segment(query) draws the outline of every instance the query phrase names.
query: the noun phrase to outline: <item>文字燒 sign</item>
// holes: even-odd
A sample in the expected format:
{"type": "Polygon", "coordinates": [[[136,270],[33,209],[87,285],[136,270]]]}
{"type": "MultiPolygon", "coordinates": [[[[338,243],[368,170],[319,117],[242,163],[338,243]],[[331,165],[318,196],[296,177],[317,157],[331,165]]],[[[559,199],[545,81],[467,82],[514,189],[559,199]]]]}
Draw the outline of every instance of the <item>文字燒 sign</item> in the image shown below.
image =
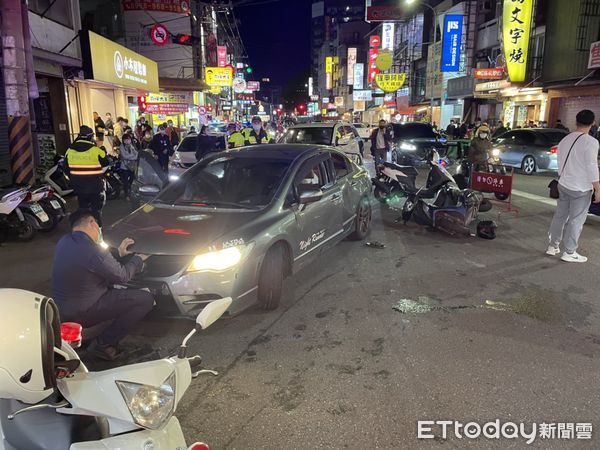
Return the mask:
{"type": "Polygon", "coordinates": [[[507,69],[510,81],[515,82],[520,82],[525,81],[526,77],[528,52],[533,6],[533,0],[504,0],[503,7],[503,45],[507,69]]]}

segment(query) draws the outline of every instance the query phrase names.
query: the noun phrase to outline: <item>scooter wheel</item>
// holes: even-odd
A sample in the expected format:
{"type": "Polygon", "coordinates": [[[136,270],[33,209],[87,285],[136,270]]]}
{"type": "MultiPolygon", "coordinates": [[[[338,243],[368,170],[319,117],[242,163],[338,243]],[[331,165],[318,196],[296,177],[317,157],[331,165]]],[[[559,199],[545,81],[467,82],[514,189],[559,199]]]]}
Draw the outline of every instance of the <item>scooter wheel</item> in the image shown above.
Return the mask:
{"type": "Polygon", "coordinates": [[[496,193],[494,194],[496,198],[497,199],[501,201],[502,201],[507,199],[509,195],[505,193],[496,193]]]}
{"type": "Polygon", "coordinates": [[[386,194],[376,186],[374,190],[374,195],[375,199],[379,201],[382,204],[386,204],[386,199],[387,201],[386,194]]]}
{"type": "Polygon", "coordinates": [[[35,236],[36,231],[32,225],[29,222],[26,221],[22,222],[21,227],[18,233],[18,239],[23,242],[28,242],[32,240],[35,236]]]}

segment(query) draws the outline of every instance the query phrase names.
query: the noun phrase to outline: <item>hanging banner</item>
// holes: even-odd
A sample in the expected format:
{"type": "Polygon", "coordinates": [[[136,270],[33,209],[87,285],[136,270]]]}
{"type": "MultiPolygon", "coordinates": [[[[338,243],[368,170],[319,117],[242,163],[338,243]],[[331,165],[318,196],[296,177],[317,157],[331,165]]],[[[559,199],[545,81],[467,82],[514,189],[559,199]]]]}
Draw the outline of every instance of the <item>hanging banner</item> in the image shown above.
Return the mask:
{"type": "Polygon", "coordinates": [[[181,0],[122,0],[121,3],[124,11],[154,11],[178,13],[185,14],[189,14],[189,1],[181,0]]]}
{"type": "Polygon", "coordinates": [[[354,85],[354,68],[356,63],[357,57],[357,48],[349,47],[347,54],[347,85],[354,85]]]}
{"type": "Polygon", "coordinates": [[[588,62],[588,69],[596,69],[600,68],[600,41],[591,44],[588,62]]]}
{"type": "Polygon", "coordinates": [[[227,64],[227,47],[225,46],[217,46],[217,66],[220,67],[225,67],[227,64]]]}
{"type": "Polygon", "coordinates": [[[459,72],[460,60],[461,42],[463,30],[463,16],[456,14],[449,14],[444,17],[444,27],[442,37],[441,72],[459,72]]]}
{"type": "Polygon", "coordinates": [[[393,51],[394,47],[394,38],[395,24],[392,22],[385,22],[382,26],[382,33],[381,46],[382,50],[388,50],[393,51]]]}
{"type": "Polygon", "coordinates": [[[529,41],[532,22],[533,0],[504,0],[503,7],[503,44],[504,52],[509,78],[511,82],[523,82],[526,78],[529,41]]]}
{"type": "Polygon", "coordinates": [[[353,81],[354,79],[353,88],[356,89],[363,89],[364,87],[364,64],[362,63],[356,63],[354,66],[354,70],[353,81]]]}
{"type": "Polygon", "coordinates": [[[377,67],[376,61],[379,53],[377,48],[370,48],[369,51],[369,60],[368,75],[367,79],[369,86],[373,83],[376,74],[378,74],[380,70],[377,67]]]}
{"type": "Polygon", "coordinates": [[[231,67],[205,67],[205,81],[209,86],[216,87],[218,86],[223,87],[228,87],[232,86],[233,80],[233,71],[231,67]]]}
{"type": "Polygon", "coordinates": [[[392,74],[376,74],[375,81],[378,87],[385,92],[394,92],[398,90],[403,86],[406,79],[406,73],[396,73],[392,74]]]}

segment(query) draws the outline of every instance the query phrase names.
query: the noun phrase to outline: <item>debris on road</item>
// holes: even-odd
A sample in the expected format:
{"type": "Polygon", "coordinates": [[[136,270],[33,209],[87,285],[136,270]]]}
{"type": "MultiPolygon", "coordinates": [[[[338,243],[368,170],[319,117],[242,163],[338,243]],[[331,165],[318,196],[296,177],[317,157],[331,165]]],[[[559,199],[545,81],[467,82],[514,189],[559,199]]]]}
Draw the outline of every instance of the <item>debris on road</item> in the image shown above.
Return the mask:
{"type": "Polygon", "coordinates": [[[368,247],[374,248],[381,249],[385,248],[385,244],[382,243],[377,241],[372,241],[374,242],[367,242],[365,245],[368,247]]]}

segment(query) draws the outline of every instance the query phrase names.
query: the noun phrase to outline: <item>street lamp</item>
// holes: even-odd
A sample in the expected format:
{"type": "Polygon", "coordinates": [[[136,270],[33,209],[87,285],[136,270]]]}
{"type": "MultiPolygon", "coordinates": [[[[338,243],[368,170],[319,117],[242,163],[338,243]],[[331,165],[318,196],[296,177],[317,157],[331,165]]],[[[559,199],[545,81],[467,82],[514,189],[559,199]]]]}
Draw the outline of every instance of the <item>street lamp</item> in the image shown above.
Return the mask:
{"type": "MultiPolygon", "coordinates": [[[[434,16],[434,33],[432,45],[435,45],[437,41],[437,34],[438,18],[437,11],[430,5],[422,1],[416,0],[405,0],[405,5],[411,5],[416,3],[420,3],[422,7],[423,6],[431,10],[434,16]]],[[[430,91],[430,123],[433,124],[434,95],[434,87],[435,59],[435,48],[434,46],[431,53],[432,57],[433,74],[431,74],[430,91]]]]}

